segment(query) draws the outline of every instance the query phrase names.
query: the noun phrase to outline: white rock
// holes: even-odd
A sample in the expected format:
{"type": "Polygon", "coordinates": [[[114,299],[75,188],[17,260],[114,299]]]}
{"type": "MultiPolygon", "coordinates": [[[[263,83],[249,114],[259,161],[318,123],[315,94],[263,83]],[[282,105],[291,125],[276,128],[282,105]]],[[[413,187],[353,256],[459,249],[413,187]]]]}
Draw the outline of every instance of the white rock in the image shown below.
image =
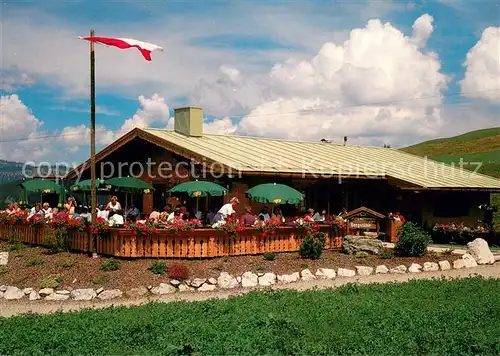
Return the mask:
{"type": "Polygon", "coordinates": [[[31,301],[40,300],[41,298],[41,296],[35,291],[34,291],[29,294],[29,300],[31,301]]]}
{"type": "Polygon", "coordinates": [[[483,238],[477,238],[471,242],[467,243],[467,251],[475,260],[479,265],[488,264],[492,264],[495,262],[495,258],[489,248],[488,244],[483,238]]]}
{"type": "Polygon", "coordinates": [[[102,300],[108,300],[117,298],[121,298],[123,294],[121,290],[117,289],[114,289],[110,290],[106,290],[102,292],[98,295],[98,298],[102,300]]]}
{"type": "Polygon", "coordinates": [[[236,287],[240,284],[237,281],[237,279],[233,277],[233,276],[226,272],[221,272],[219,277],[218,278],[218,284],[220,288],[227,289],[231,289],[236,287]]]}
{"type": "Polygon", "coordinates": [[[216,285],[213,285],[211,284],[206,283],[197,289],[200,292],[205,292],[214,291],[216,289],[216,285]]]}
{"type": "Polygon", "coordinates": [[[96,292],[98,295],[104,291],[104,289],[105,288],[101,287],[97,289],[96,292]]]}
{"type": "Polygon", "coordinates": [[[66,290],[59,290],[55,292],[56,294],[63,295],[70,295],[71,293],[70,291],[66,290]]]}
{"type": "Polygon", "coordinates": [[[323,272],[318,269],[315,273],[316,274],[314,274],[317,279],[326,279],[326,277],[323,272]]]}
{"type": "Polygon", "coordinates": [[[255,287],[259,284],[259,277],[255,274],[251,272],[245,272],[242,276],[241,281],[242,287],[246,288],[250,288],[255,287]]]}
{"type": "Polygon", "coordinates": [[[148,294],[149,292],[147,288],[143,287],[139,287],[137,288],[133,288],[127,291],[126,293],[128,297],[132,298],[136,298],[141,297],[148,294]]]}
{"type": "Polygon", "coordinates": [[[390,273],[395,274],[402,274],[406,273],[407,269],[407,267],[403,265],[401,265],[394,268],[390,269],[390,273]]]}
{"type": "Polygon", "coordinates": [[[334,279],[336,277],[336,273],[334,269],[322,268],[320,268],[319,271],[328,279],[334,279]]]}
{"type": "Polygon", "coordinates": [[[181,283],[181,282],[175,279],[171,280],[170,279],[170,284],[175,287],[178,287],[181,283]]]}
{"type": "Polygon", "coordinates": [[[408,269],[408,272],[411,273],[420,273],[422,269],[422,266],[420,264],[412,263],[408,269]]]}
{"type": "Polygon", "coordinates": [[[30,293],[34,291],[34,289],[32,288],[25,288],[24,287],[23,292],[25,295],[29,295],[30,293]]]}
{"type": "Polygon", "coordinates": [[[449,261],[445,260],[441,261],[439,261],[438,264],[440,268],[442,271],[449,270],[451,269],[451,265],[450,265],[449,261]]]}
{"type": "Polygon", "coordinates": [[[161,284],[157,287],[153,287],[151,290],[152,293],[156,295],[163,295],[175,293],[177,290],[176,288],[169,284],[165,283],[159,283],[161,284]]]}
{"type": "Polygon", "coordinates": [[[206,281],[206,278],[194,278],[196,279],[192,280],[191,285],[192,287],[197,288],[201,287],[206,281]]]}
{"type": "Polygon", "coordinates": [[[300,276],[299,272],[295,272],[289,275],[279,275],[277,276],[278,282],[285,284],[292,283],[296,282],[300,280],[300,276]]]}
{"type": "Polygon", "coordinates": [[[355,266],[355,267],[357,271],[358,275],[363,276],[368,276],[372,274],[374,270],[373,267],[363,266],[355,266]]]}
{"type": "Polygon", "coordinates": [[[264,273],[263,272],[259,272],[256,274],[260,277],[264,275],[264,273]]]}
{"type": "Polygon", "coordinates": [[[191,284],[191,280],[188,279],[183,282],[188,286],[192,285],[191,284]]]}
{"type": "Polygon", "coordinates": [[[196,290],[192,287],[188,286],[184,284],[180,284],[178,287],[179,292],[184,292],[193,291],[196,290]]]}
{"type": "Polygon", "coordinates": [[[3,295],[3,298],[7,300],[15,300],[22,299],[25,295],[23,291],[16,287],[10,286],[9,285],[3,295]]]}
{"type": "Polygon", "coordinates": [[[50,301],[61,301],[69,299],[70,296],[69,295],[65,295],[54,293],[51,294],[45,297],[45,300],[50,301]]]}
{"type": "Polygon", "coordinates": [[[375,274],[387,274],[389,271],[389,269],[384,265],[378,265],[375,270],[375,274]]]}
{"type": "Polygon", "coordinates": [[[453,261],[453,268],[456,269],[460,269],[465,268],[465,264],[464,260],[460,259],[453,261]]]}
{"type": "Polygon", "coordinates": [[[45,297],[54,293],[54,289],[52,288],[45,288],[41,289],[38,293],[39,293],[41,297],[45,297]]]}
{"type": "Polygon", "coordinates": [[[267,273],[263,276],[258,278],[259,285],[262,286],[267,286],[274,285],[276,282],[276,275],[273,273],[267,273]]]}
{"type": "Polygon", "coordinates": [[[473,256],[467,253],[466,252],[463,256],[462,254],[462,259],[464,262],[465,269],[466,268],[473,268],[478,266],[477,262],[476,261],[473,256]]]}
{"type": "Polygon", "coordinates": [[[0,299],[3,298],[4,292],[0,292],[0,299]]]}
{"type": "Polygon", "coordinates": [[[426,272],[432,272],[439,271],[439,266],[437,263],[433,262],[425,262],[423,266],[423,271],[426,272]]]}
{"type": "Polygon", "coordinates": [[[7,286],[5,285],[1,285],[0,288],[0,292],[5,292],[7,290],[7,286]]]}
{"type": "Polygon", "coordinates": [[[92,300],[97,297],[97,293],[92,289],[76,289],[71,292],[71,296],[74,300],[79,301],[87,301],[92,300]]]}
{"type": "Polygon", "coordinates": [[[72,282],[72,284],[75,284],[77,281],[76,277],[72,282]]]}
{"type": "Polygon", "coordinates": [[[300,274],[301,274],[301,278],[304,282],[305,281],[315,280],[316,278],[309,269],[306,269],[302,270],[300,274]]]}
{"type": "Polygon", "coordinates": [[[208,279],[208,283],[215,285],[217,284],[217,279],[212,277],[213,278],[210,278],[208,279]]]}
{"type": "Polygon", "coordinates": [[[239,284],[240,284],[242,280],[241,276],[237,276],[236,279],[239,284]]]}
{"type": "Polygon", "coordinates": [[[340,277],[353,277],[357,274],[356,273],[354,270],[342,268],[339,268],[337,272],[337,275],[340,277]]]}
{"type": "Polygon", "coordinates": [[[0,252],[0,266],[4,266],[8,264],[9,252],[0,252]]]}

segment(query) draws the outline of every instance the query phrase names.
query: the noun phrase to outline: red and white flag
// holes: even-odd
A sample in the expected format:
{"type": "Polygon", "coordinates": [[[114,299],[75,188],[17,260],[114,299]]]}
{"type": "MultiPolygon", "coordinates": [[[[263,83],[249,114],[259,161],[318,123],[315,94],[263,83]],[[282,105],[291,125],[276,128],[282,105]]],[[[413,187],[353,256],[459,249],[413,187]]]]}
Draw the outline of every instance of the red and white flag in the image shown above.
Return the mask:
{"type": "Polygon", "coordinates": [[[77,37],[80,39],[90,41],[92,42],[115,47],[122,49],[137,48],[141,53],[146,60],[151,61],[151,52],[156,51],[163,51],[163,48],[157,45],[150,43],[128,38],[118,38],[96,37],[77,37]]]}

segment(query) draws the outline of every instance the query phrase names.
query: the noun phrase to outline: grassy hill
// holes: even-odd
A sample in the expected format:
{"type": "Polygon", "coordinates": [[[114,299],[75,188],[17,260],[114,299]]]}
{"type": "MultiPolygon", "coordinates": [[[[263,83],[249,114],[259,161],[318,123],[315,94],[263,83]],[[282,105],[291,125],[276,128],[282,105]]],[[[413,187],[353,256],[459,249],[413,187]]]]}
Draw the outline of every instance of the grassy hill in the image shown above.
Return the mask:
{"type": "MultiPolygon", "coordinates": [[[[495,177],[500,178],[500,127],[495,128],[485,129],[470,132],[454,137],[437,139],[428,141],[402,149],[403,151],[422,156],[426,156],[430,158],[441,162],[458,164],[462,160],[464,168],[475,169],[477,166],[477,162],[481,162],[482,165],[478,172],[495,177]]],[[[500,194],[496,194],[492,196],[492,204],[500,207],[500,194]]],[[[496,216],[495,224],[500,231],[500,213],[496,216]]]]}

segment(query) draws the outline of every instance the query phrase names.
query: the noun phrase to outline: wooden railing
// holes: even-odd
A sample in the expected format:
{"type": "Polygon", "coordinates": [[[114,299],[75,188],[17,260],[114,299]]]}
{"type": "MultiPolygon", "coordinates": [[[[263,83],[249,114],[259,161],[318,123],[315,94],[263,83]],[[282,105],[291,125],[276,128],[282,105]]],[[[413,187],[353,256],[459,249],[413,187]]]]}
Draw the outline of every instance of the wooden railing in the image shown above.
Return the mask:
{"type": "MultiPolygon", "coordinates": [[[[160,230],[157,234],[149,235],[134,235],[133,231],[128,229],[110,229],[110,235],[104,238],[98,238],[96,248],[98,254],[127,258],[210,258],[224,256],[249,255],[262,254],[268,252],[295,252],[299,250],[303,237],[299,228],[281,227],[276,230],[276,235],[263,237],[259,231],[251,228],[244,228],[236,237],[228,237],[221,232],[213,229],[197,229],[191,232],[181,233],[176,233],[166,230],[160,230]]],[[[45,235],[48,228],[39,228],[27,226],[14,226],[0,225],[0,238],[6,239],[13,238],[28,244],[39,245],[45,245],[45,235]]],[[[84,252],[93,252],[91,235],[86,232],[77,232],[72,235],[71,245],[72,250],[84,252]]],[[[325,233],[326,239],[325,249],[341,249],[344,231],[333,231],[330,226],[320,226],[320,231],[325,233]]]]}

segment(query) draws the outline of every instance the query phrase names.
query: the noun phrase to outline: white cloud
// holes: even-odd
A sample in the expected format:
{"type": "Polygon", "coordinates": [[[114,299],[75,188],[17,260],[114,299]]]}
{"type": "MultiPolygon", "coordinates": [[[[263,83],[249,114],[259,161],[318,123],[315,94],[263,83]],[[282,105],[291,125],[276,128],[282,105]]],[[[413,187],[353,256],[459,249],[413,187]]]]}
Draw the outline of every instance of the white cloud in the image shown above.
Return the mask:
{"type": "MultiPolygon", "coordinates": [[[[231,81],[226,72],[221,72],[219,80],[211,84],[211,90],[206,90],[206,101],[211,101],[214,93],[223,93],[216,97],[216,102],[223,100],[232,105],[242,105],[238,93],[239,89],[248,86],[261,94],[260,103],[239,122],[229,127],[227,121],[210,127],[214,129],[221,126],[221,132],[235,132],[239,134],[310,140],[341,138],[346,135],[351,137],[349,142],[366,143],[386,142],[396,145],[420,138],[432,137],[441,127],[443,122],[440,110],[442,99],[441,91],[446,87],[448,79],[441,71],[440,60],[435,53],[423,51],[423,47],[432,32],[432,17],[426,14],[415,20],[412,36],[406,36],[392,24],[370,19],[365,27],[352,30],[347,40],[340,44],[330,42],[324,43],[317,55],[308,60],[290,59],[284,62],[275,64],[265,78],[247,77],[234,69],[236,80],[231,81]]],[[[203,96],[203,91],[197,94],[203,96]]]]}
{"type": "Polygon", "coordinates": [[[415,21],[413,25],[413,32],[412,37],[415,44],[420,47],[424,47],[426,44],[428,39],[434,30],[432,22],[434,21],[433,17],[427,14],[424,14],[415,21]]]}
{"type": "Polygon", "coordinates": [[[141,95],[138,99],[142,108],[138,110],[133,116],[125,121],[120,130],[123,132],[129,131],[137,127],[142,128],[149,127],[153,124],[159,123],[166,125],[168,124],[170,117],[170,110],[164,98],[155,93],[151,98],[147,98],[141,95]]]}
{"type": "Polygon", "coordinates": [[[480,39],[475,46],[471,48],[467,54],[466,60],[464,63],[466,70],[464,79],[460,82],[462,93],[467,96],[473,98],[479,98],[493,101],[500,102],[500,27],[489,27],[484,30],[480,39]]]}
{"type": "MultiPolygon", "coordinates": [[[[160,124],[161,127],[166,127],[173,126],[173,120],[170,120],[170,110],[164,98],[155,93],[150,98],[140,95],[138,101],[141,106],[131,118],[127,119],[117,131],[112,131],[101,125],[96,125],[96,145],[103,146],[107,145],[128,132],[137,127],[142,128],[151,127],[160,124]]],[[[63,142],[74,152],[81,146],[88,146],[90,139],[90,128],[83,124],[78,126],[68,126],[63,129],[58,139],[63,142]]]]}
{"type": "Polygon", "coordinates": [[[42,157],[46,152],[43,147],[39,145],[35,137],[41,133],[36,132],[44,124],[35,117],[31,111],[20,99],[18,95],[13,94],[0,97],[0,158],[18,161],[32,157],[33,159],[42,157]]]}
{"type": "Polygon", "coordinates": [[[16,91],[20,88],[30,86],[34,84],[34,79],[30,77],[27,73],[10,73],[10,74],[6,71],[0,75],[0,90],[2,90],[11,93],[16,91]]]}

